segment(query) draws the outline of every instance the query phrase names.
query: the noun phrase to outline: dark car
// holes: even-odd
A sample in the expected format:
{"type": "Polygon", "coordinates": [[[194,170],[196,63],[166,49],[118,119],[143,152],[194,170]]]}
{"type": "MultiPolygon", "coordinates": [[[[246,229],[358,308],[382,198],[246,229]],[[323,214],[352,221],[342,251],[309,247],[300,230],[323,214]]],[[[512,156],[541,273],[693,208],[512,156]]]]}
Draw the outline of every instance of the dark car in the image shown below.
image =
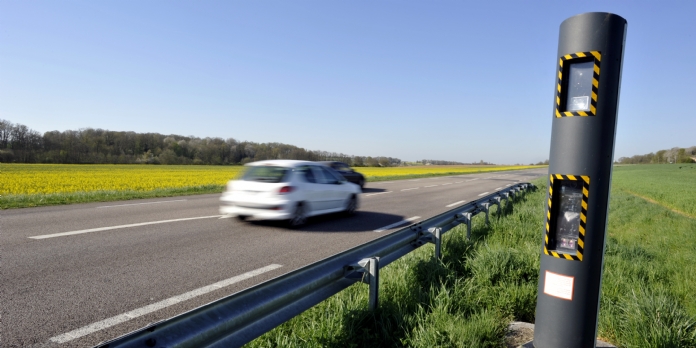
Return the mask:
{"type": "Polygon", "coordinates": [[[354,183],[358,185],[363,188],[366,181],[364,176],[359,173],[354,171],[350,166],[345,163],[336,161],[322,161],[318,163],[320,163],[330,167],[337,171],[350,182],[354,183]]]}

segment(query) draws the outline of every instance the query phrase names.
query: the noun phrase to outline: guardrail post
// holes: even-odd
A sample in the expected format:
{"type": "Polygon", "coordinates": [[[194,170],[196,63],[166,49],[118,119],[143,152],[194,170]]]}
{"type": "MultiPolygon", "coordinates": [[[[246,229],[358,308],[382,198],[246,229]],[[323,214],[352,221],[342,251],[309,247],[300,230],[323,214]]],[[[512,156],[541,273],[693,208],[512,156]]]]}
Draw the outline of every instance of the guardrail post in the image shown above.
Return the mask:
{"type": "Polygon", "coordinates": [[[468,212],[465,212],[460,214],[462,216],[457,219],[457,220],[467,225],[467,240],[470,240],[471,232],[471,223],[472,213],[468,212]]]}
{"type": "Polygon", "coordinates": [[[374,311],[378,307],[379,267],[379,257],[373,257],[359,261],[358,264],[363,267],[366,272],[364,272],[362,280],[365,284],[366,282],[369,286],[369,303],[368,307],[370,311],[374,311]]]}
{"type": "Polygon", "coordinates": [[[507,192],[505,192],[501,194],[504,196],[505,202],[506,207],[508,204],[509,195],[511,195],[507,192]]]}
{"type": "Polygon", "coordinates": [[[489,224],[489,209],[490,203],[486,202],[487,203],[482,203],[480,204],[483,208],[485,212],[486,216],[486,224],[489,224]]]}
{"type": "Polygon", "coordinates": [[[499,196],[498,196],[491,198],[494,200],[494,204],[498,205],[497,206],[497,212],[498,216],[496,217],[499,219],[501,215],[501,197],[499,196]]]}
{"type": "Polygon", "coordinates": [[[432,241],[435,245],[435,257],[438,259],[442,258],[441,257],[441,240],[442,228],[438,227],[433,227],[428,229],[428,231],[431,235],[432,237],[432,241]]]}

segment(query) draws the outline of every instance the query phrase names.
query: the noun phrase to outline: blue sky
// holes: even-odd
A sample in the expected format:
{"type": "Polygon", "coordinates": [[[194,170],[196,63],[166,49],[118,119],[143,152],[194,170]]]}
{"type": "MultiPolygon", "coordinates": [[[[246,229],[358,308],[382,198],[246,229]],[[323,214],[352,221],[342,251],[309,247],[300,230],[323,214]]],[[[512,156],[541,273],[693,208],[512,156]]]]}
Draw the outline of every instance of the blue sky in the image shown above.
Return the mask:
{"type": "Polygon", "coordinates": [[[696,145],[696,83],[696,1],[469,2],[465,1],[0,1],[0,117],[42,131],[87,128],[229,138],[259,142],[281,142],[312,149],[367,156],[390,156],[412,161],[425,158],[468,162],[483,160],[501,164],[538,162],[548,158],[554,95],[559,23],[574,15],[591,11],[612,12],[628,20],[615,158],[696,145]]]}

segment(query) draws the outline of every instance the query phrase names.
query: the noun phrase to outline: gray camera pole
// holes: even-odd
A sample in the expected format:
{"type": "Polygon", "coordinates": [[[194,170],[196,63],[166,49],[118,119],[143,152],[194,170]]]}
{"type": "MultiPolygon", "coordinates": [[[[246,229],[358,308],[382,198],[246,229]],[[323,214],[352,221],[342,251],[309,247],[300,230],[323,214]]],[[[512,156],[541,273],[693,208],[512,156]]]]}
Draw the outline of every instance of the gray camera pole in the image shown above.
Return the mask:
{"type": "Polygon", "coordinates": [[[595,347],[608,210],[622,65],[627,22],[620,16],[608,13],[585,13],[567,19],[561,24],[558,48],[557,71],[553,109],[549,173],[549,187],[543,236],[533,345],[537,348],[578,348],[595,347]]]}

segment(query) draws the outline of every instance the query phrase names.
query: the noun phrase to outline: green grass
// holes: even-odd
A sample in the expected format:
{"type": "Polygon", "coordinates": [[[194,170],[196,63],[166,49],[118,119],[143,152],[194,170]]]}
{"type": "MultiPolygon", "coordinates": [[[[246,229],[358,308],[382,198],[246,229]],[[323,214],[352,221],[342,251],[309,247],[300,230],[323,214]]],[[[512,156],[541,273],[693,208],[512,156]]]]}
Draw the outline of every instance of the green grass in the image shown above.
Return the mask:
{"type": "Polygon", "coordinates": [[[612,183],[614,190],[630,193],[637,194],[655,201],[668,208],[679,211],[696,218],[696,171],[696,164],[656,164],[654,165],[633,165],[616,167],[612,183]]]}
{"type": "MultiPolygon", "coordinates": [[[[609,233],[606,250],[599,331],[601,336],[620,343],[624,347],[696,347],[696,242],[696,219],[676,213],[660,204],[653,203],[624,191],[625,183],[616,184],[624,177],[634,178],[635,174],[642,173],[643,177],[635,181],[642,184],[631,189],[642,196],[650,196],[654,185],[664,184],[666,191],[679,186],[678,181],[682,179],[670,166],[659,166],[645,165],[646,169],[620,166],[615,172],[608,227],[609,233]]],[[[696,203],[696,195],[688,195],[689,187],[684,189],[686,197],[675,197],[680,195],[679,190],[673,190],[671,195],[661,196],[663,202],[689,207],[696,203]]],[[[684,186],[689,186],[684,181],[680,183],[684,186]]]]}
{"type": "MultiPolygon", "coordinates": [[[[453,230],[445,234],[442,260],[433,260],[433,246],[425,246],[382,269],[380,276],[380,308],[372,314],[367,309],[368,286],[356,284],[249,343],[249,347],[503,347],[507,325],[514,320],[534,322],[541,242],[545,211],[546,179],[535,181],[540,190],[525,195],[511,207],[505,207],[501,220],[494,212],[491,225],[485,226],[483,217],[474,218],[471,242],[466,240],[464,227],[453,230]]],[[[651,168],[618,167],[615,171],[611,199],[598,333],[601,338],[622,347],[696,347],[696,220],[624,191],[626,180],[634,180],[631,187],[638,195],[649,196],[651,186],[663,184],[666,189],[685,185],[683,173],[675,172],[673,167],[651,168]]],[[[678,190],[661,197],[664,203],[688,207],[696,202],[696,195],[680,198],[678,190]]]]}

